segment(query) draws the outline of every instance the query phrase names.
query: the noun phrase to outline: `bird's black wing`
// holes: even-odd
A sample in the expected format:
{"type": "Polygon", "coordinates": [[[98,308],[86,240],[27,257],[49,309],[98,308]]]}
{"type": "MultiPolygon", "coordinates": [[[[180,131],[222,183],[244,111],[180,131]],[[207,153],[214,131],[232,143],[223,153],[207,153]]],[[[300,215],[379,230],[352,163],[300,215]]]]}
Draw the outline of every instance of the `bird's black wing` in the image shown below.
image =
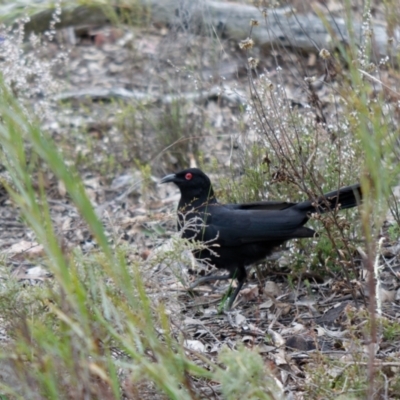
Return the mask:
{"type": "Polygon", "coordinates": [[[302,226],[309,220],[306,214],[292,208],[281,210],[233,210],[225,206],[219,205],[214,207],[209,207],[207,211],[207,225],[204,230],[202,239],[206,241],[216,239],[216,242],[224,246],[237,246],[243,244],[256,242],[283,241],[294,238],[311,237],[314,235],[314,230],[302,226]]]}
{"type": "Polygon", "coordinates": [[[296,205],[298,203],[293,203],[281,201],[260,201],[258,202],[246,203],[234,204],[230,204],[224,205],[228,208],[234,210],[281,210],[289,208],[296,205]]]}

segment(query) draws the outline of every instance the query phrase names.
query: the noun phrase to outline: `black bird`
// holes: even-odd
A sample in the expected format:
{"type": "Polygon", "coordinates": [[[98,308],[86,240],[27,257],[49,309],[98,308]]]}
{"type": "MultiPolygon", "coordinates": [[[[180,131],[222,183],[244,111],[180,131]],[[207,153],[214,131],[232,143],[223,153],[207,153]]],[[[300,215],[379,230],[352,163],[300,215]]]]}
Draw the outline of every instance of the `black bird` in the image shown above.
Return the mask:
{"type": "Polygon", "coordinates": [[[264,201],[251,203],[233,204],[221,204],[217,201],[209,177],[198,168],[189,168],[174,174],[166,175],[160,183],[174,182],[181,190],[181,198],[178,207],[178,229],[184,227],[185,222],[193,221],[188,224],[183,233],[183,238],[204,242],[208,242],[217,246],[210,246],[210,251],[202,250],[194,254],[197,259],[206,259],[217,268],[229,270],[229,274],[221,276],[210,275],[200,279],[193,284],[191,288],[208,281],[236,278],[238,282],[238,286],[230,298],[228,305],[228,310],[232,306],[246,279],[246,267],[262,260],[267,256],[271,254],[274,249],[288,240],[296,238],[310,238],[315,235],[315,231],[303,226],[309,219],[311,213],[323,213],[337,209],[345,209],[354,207],[361,203],[362,194],[359,183],[330,192],[319,198],[315,202],[308,200],[298,203],[293,203],[277,201],[264,201]]]}

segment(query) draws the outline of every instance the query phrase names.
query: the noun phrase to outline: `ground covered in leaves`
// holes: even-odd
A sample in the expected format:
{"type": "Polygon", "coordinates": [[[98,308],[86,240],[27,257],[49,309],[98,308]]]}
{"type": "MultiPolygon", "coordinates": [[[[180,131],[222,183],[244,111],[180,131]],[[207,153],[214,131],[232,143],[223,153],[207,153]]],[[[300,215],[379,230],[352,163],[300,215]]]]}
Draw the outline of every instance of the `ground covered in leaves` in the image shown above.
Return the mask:
{"type": "MultiPolygon", "coordinates": [[[[250,94],[245,55],[236,44],[224,39],[221,43],[223,51],[215,51],[215,39],[193,36],[164,27],[132,28],[109,26],[85,26],[78,29],[65,29],[58,31],[54,41],[42,51],[41,57],[50,59],[62,51],[67,55],[66,62],[53,71],[61,86],[44,126],[69,161],[79,168],[85,189],[105,227],[110,240],[116,246],[125,246],[132,261],[140,259],[148,293],[154,304],[163,303],[177,336],[183,335],[185,349],[195,357],[200,353],[214,360],[224,345],[234,349],[240,344],[249,347],[256,347],[286,392],[293,398],[325,398],[324,391],[333,390],[339,381],[351,387],[357,375],[354,371],[367,365],[368,353],[366,349],[368,290],[362,265],[363,251],[354,252],[353,267],[358,278],[347,282],[341,273],[319,274],[305,269],[299,273],[293,271],[285,256],[291,249],[281,250],[275,259],[250,270],[248,285],[242,291],[232,312],[224,313],[221,301],[232,283],[200,286],[190,293],[186,289],[197,276],[208,272],[197,266],[189,253],[182,250],[181,261],[164,253],[176,252],[175,210],[180,195],[173,185],[158,185],[159,179],[165,174],[187,166],[206,166],[222,197],[225,188],[218,184],[221,175],[230,176],[232,169],[239,170],[243,146],[252,138],[251,125],[245,111],[250,94]]],[[[382,379],[381,392],[398,399],[400,392],[390,384],[398,374],[400,349],[400,327],[392,328],[399,320],[399,246],[395,237],[386,229],[382,234],[383,243],[378,263],[382,271],[382,287],[379,293],[383,306],[376,360],[382,379]]],[[[2,269],[2,279],[11,278],[21,283],[21,291],[26,283],[39,284],[53,278],[41,263],[43,249],[21,219],[3,187],[1,193],[0,247],[5,260],[2,269]]],[[[91,235],[61,183],[49,172],[46,177],[47,196],[55,229],[65,253],[78,246],[87,254],[95,247],[91,235]]],[[[315,55],[294,55],[289,51],[279,55],[281,68],[277,70],[275,64],[277,54],[258,54],[261,69],[272,80],[282,80],[288,102],[307,109],[309,102],[300,80],[295,80],[289,70],[294,58],[306,65],[310,73],[317,76],[323,74],[315,55]]],[[[196,382],[203,397],[220,398],[219,387],[211,382],[196,382]]],[[[326,109],[332,108],[321,84],[316,90],[326,109]]],[[[142,398],[156,398],[150,386],[142,391],[142,398]]]]}

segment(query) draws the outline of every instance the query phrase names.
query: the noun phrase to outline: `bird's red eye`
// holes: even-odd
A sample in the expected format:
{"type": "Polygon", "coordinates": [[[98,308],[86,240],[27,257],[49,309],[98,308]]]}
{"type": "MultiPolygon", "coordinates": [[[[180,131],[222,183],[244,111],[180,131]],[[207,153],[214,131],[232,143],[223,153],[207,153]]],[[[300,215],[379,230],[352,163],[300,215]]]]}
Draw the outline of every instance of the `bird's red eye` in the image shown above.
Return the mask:
{"type": "Polygon", "coordinates": [[[186,172],[185,179],[187,180],[191,180],[193,176],[192,174],[188,172],[187,174],[186,172]]]}

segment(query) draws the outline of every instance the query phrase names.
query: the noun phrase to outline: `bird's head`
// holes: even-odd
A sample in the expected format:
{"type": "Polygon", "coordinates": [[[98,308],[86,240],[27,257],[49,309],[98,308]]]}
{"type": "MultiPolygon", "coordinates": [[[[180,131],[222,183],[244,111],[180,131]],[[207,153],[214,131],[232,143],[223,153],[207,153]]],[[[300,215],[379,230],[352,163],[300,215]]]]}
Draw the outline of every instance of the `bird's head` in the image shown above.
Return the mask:
{"type": "Polygon", "coordinates": [[[211,199],[215,199],[211,182],[208,176],[199,169],[197,168],[190,168],[181,171],[175,174],[168,175],[161,179],[160,183],[165,183],[172,182],[177,185],[181,192],[181,197],[180,206],[186,206],[195,202],[198,204],[203,203],[208,203],[211,199]]]}

